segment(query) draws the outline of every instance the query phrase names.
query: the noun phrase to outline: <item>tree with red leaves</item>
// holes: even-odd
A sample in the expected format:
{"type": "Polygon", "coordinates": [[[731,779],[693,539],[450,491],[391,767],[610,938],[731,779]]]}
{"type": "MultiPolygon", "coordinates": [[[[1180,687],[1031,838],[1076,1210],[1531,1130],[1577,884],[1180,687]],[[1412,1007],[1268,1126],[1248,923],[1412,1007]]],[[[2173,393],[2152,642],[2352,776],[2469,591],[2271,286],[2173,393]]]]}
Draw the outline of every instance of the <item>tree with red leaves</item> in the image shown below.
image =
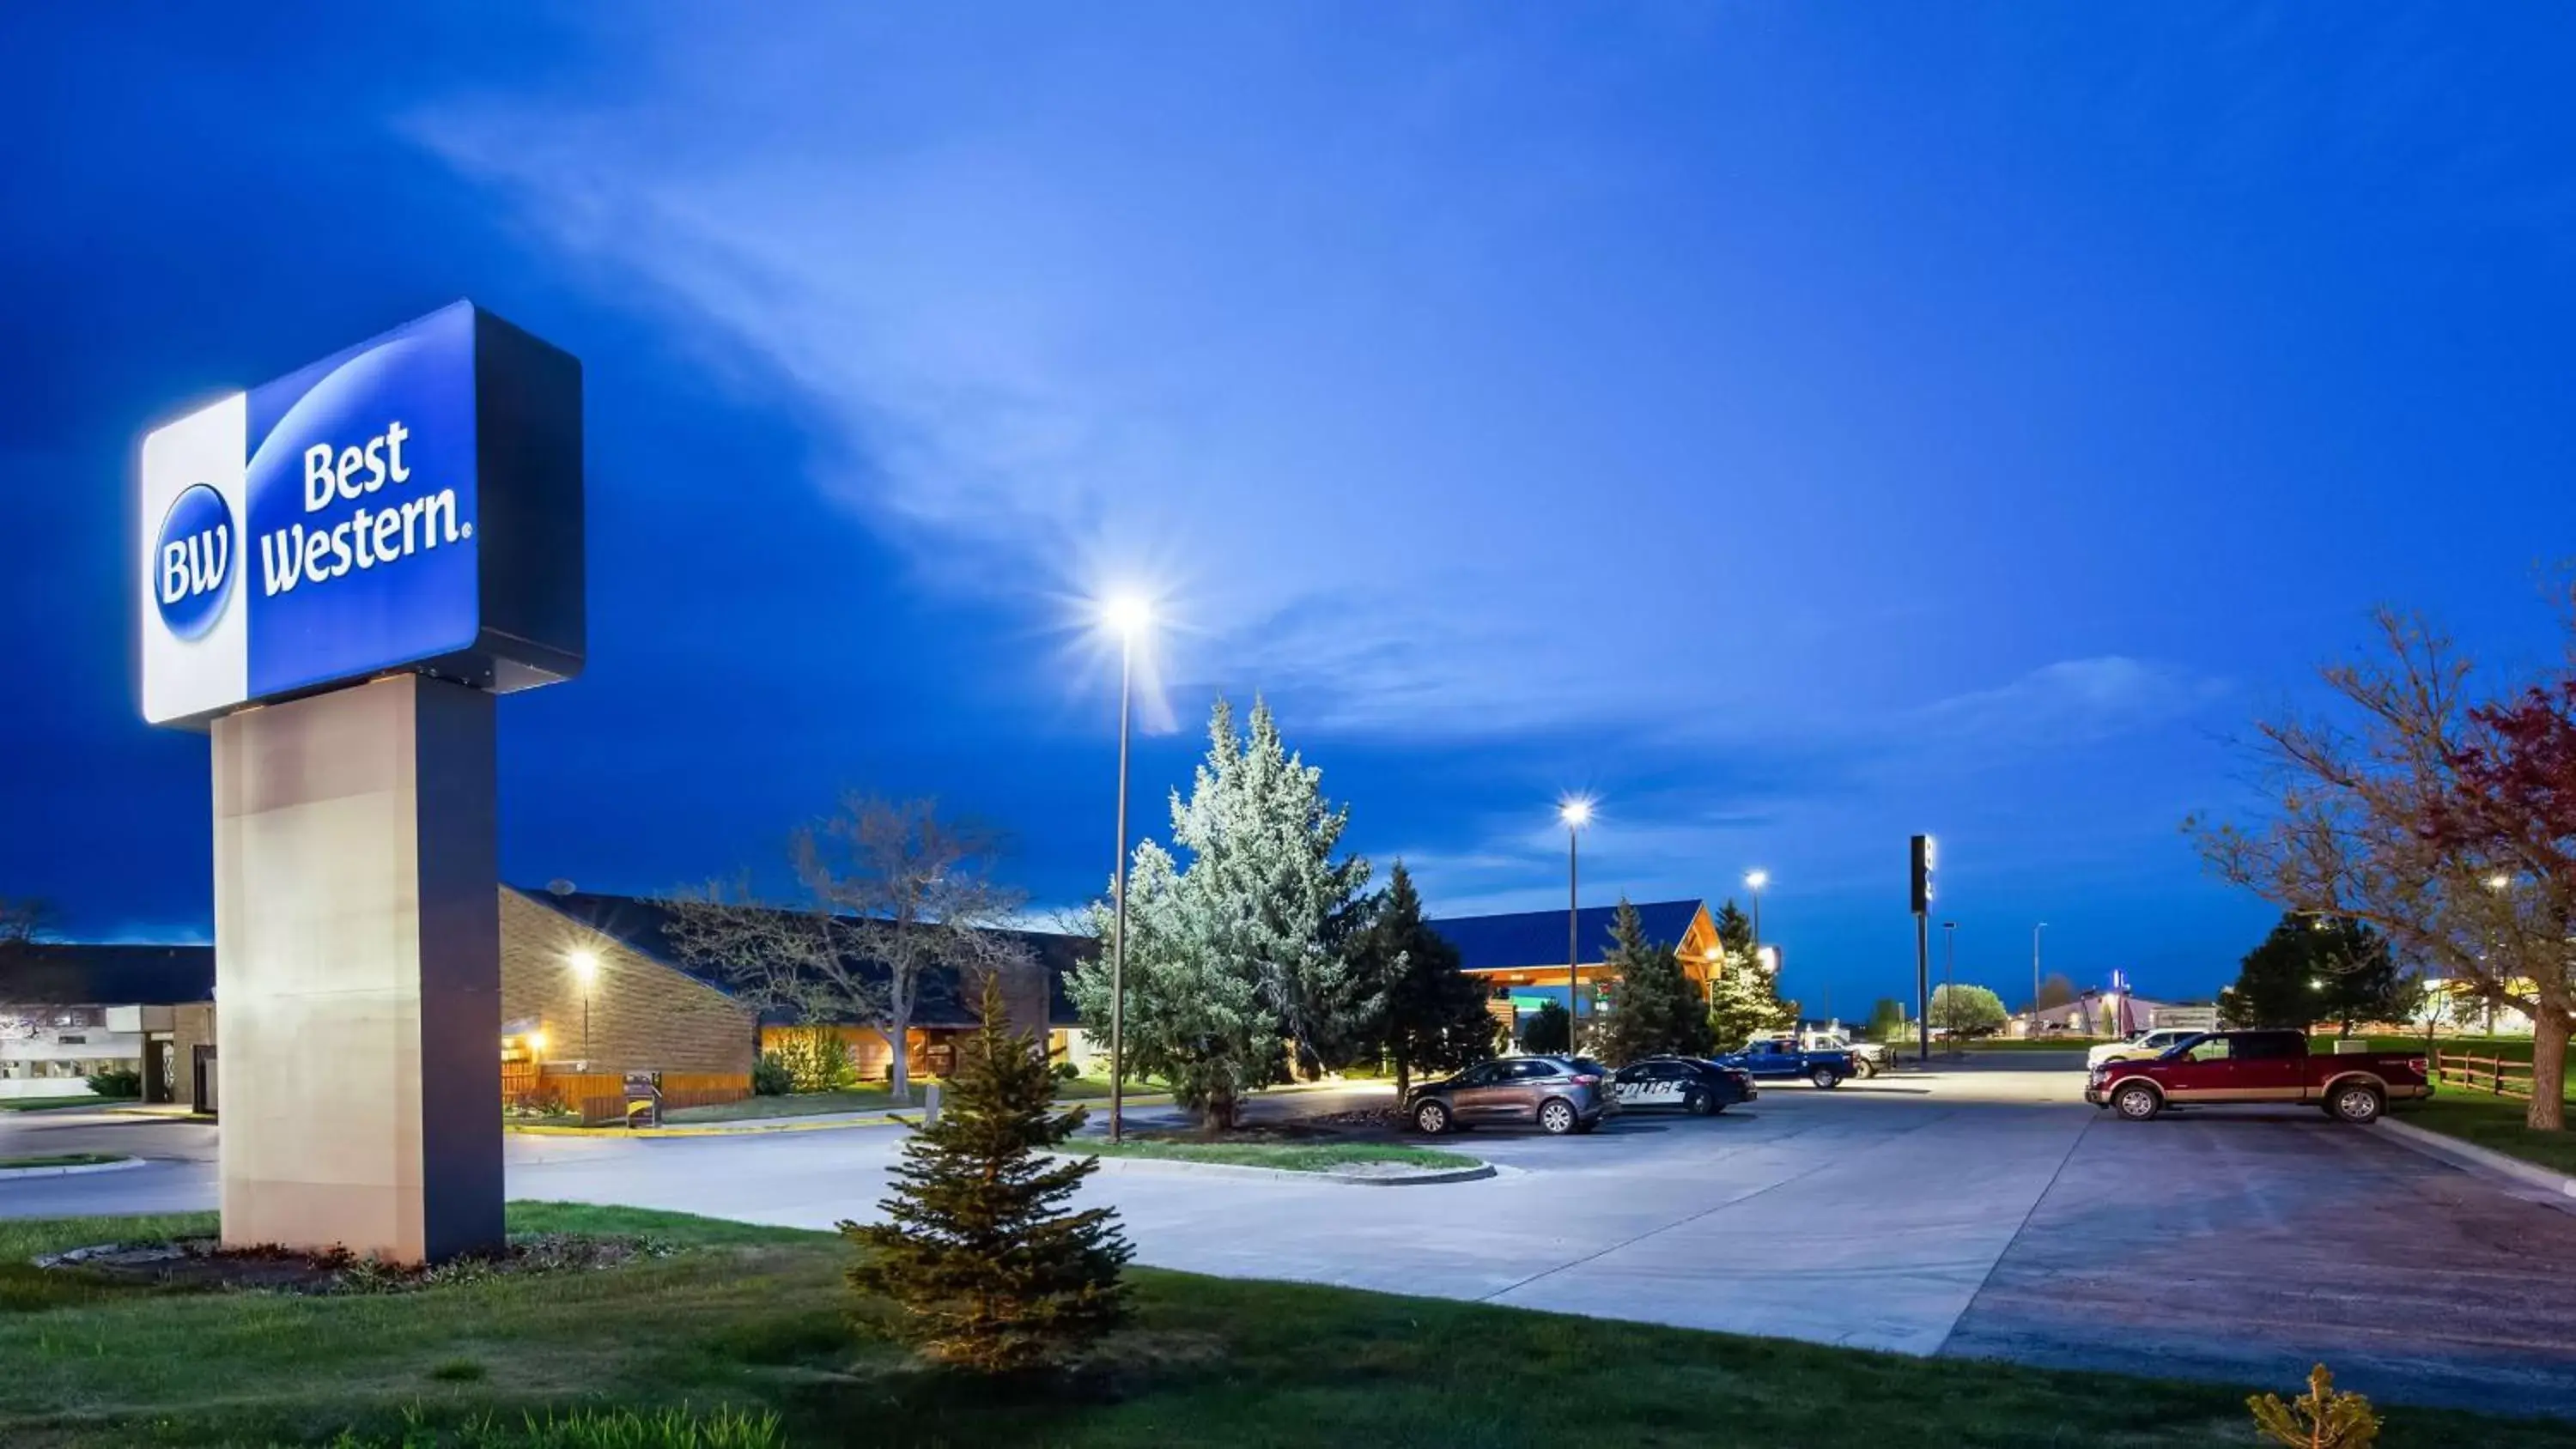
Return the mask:
{"type": "Polygon", "coordinates": [[[2294,912],[2364,921],[2386,935],[2401,957],[2431,967],[2456,997],[2519,1008],[2534,1022],[2533,1097],[2526,1120],[2532,1128],[2561,1128],[2565,1051],[2576,1014],[2576,963],[2567,944],[2576,919],[2576,667],[2538,686],[2480,700],[2471,661],[2446,638],[2413,617],[2384,610],[2375,617],[2384,653],[2321,671],[2340,706],[2328,716],[2258,722],[2253,749],[2273,803],[2265,819],[2249,827],[2186,822],[2212,872],[2294,912]]]}

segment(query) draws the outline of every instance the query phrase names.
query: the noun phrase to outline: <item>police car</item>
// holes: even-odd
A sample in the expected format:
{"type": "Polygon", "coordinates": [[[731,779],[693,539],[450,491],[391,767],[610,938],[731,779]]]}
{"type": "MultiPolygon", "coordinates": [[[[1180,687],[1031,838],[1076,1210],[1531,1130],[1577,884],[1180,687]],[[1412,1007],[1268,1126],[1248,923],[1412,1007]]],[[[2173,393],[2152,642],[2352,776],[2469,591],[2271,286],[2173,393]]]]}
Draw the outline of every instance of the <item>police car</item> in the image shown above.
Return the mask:
{"type": "Polygon", "coordinates": [[[1672,1108],[1694,1115],[1714,1115],[1735,1104],[1755,1099],[1759,1093],[1746,1070],[1693,1058],[1668,1056],[1643,1059],[1620,1068],[1611,1078],[1610,1090],[1621,1111],[1672,1108]]]}

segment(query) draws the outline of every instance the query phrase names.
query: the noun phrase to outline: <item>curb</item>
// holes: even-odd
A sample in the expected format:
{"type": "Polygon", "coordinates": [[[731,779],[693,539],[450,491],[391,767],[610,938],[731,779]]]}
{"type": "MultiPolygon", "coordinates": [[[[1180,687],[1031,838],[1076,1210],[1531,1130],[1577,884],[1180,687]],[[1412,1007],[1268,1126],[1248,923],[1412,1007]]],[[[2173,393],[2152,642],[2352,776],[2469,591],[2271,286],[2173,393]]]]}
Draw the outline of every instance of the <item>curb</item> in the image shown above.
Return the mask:
{"type": "MultiPolygon", "coordinates": [[[[505,1131],[527,1135],[591,1138],[681,1138],[739,1136],[855,1129],[905,1125],[919,1120],[922,1108],[903,1108],[877,1114],[824,1121],[795,1118],[756,1119],[735,1124],[683,1125],[652,1128],[592,1127],[507,1123],[505,1131]]],[[[1127,1097],[1125,1106],[1163,1106],[1172,1103],[1168,1093],[1147,1098],[1127,1097]]],[[[1105,1109],[1106,1098],[1057,1102],[1057,1111],[1078,1107],[1105,1109]]]]}
{"type": "Polygon", "coordinates": [[[140,1168],[146,1165],[145,1159],[129,1157],[106,1163],[23,1168],[0,1168],[0,1181],[85,1175],[120,1171],[140,1168]]]}
{"type": "Polygon", "coordinates": [[[2576,1178],[2467,1142],[2407,1124],[2384,1115],[2375,1123],[2380,1132],[2408,1149],[2476,1174],[2548,1192],[2555,1201],[2551,1204],[2576,1213],[2576,1178]]]}
{"type": "Polygon", "coordinates": [[[1063,1151],[1044,1154],[1057,1160],[1095,1160],[1102,1172],[1220,1176],[1246,1180],[1326,1182],[1349,1186],[1386,1187],[1427,1186],[1489,1179],[1501,1175],[1493,1163],[1479,1163],[1471,1167],[1429,1170],[1401,1175],[1362,1175],[1144,1157],[1111,1157],[1063,1151]]]}

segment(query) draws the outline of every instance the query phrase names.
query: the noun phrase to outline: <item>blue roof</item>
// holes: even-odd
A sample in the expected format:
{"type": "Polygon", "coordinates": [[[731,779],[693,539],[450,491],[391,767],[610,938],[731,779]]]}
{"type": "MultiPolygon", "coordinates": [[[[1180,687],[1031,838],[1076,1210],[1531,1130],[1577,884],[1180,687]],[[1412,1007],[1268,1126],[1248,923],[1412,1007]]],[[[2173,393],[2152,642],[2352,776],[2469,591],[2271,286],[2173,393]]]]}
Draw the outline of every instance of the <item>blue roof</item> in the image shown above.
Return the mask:
{"type": "MultiPolygon", "coordinates": [[[[1566,965],[1567,912],[1561,909],[1433,919],[1425,923],[1458,949],[1465,971],[1510,970],[1566,965]]],[[[1679,945],[1704,903],[1695,899],[1634,904],[1648,942],[1671,946],[1679,945]]],[[[1583,963],[1599,963],[1608,951],[1616,906],[1585,907],[1578,914],[1576,931],[1583,963]]]]}

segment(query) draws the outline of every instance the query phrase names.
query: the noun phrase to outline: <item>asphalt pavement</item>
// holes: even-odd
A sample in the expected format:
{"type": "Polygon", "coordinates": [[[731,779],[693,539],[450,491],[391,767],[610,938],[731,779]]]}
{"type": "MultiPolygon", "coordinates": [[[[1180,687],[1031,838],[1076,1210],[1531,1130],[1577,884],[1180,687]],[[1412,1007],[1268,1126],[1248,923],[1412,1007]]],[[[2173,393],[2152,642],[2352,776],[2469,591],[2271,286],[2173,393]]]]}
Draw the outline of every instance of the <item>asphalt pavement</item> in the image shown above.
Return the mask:
{"type": "MultiPolygon", "coordinates": [[[[2576,1303],[2559,1288],[2559,1267],[2576,1256],[2576,1216],[2309,1111],[2173,1114],[2152,1124],[2121,1123],[2080,1103],[2080,1075],[2016,1063],[1892,1075],[1830,1091],[1781,1085],[1713,1120],[1626,1114],[1591,1135],[1561,1139],[1487,1128],[1445,1142],[1505,1169],[1483,1182],[1394,1188],[1158,1173],[1101,1174],[1085,1195],[1119,1208],[1143,1263],[1209,1273],[1290,1279],[1882,1349],[2254,1382],[2294,1390],[2311,1362],[2329,1362],[2343,1384],[2387,1399],[2576,1415],[2576,1303]]],[[[646,1140],[511,1136],[512,1197],[630,1204],[811,1228],[874,1217],[904,1132],[892,1127],[769,1135],[646,1140]]],[[[163,1159],[138,1172],[0,1183],[0,1217],[138,1211],[211,1205],[213,1128],[81,1114],[31,1121],[0,1116],[0,1152],[126,1150],[163,1159]]],[[[1381,1085],[1262,1099],[1262,1114],[1325,1112],[1386,1098],[1381,1085]]],[[[1155,1107],[1130,1120],[1169,1123],[1175,1113],[1155,1107]]]]}

